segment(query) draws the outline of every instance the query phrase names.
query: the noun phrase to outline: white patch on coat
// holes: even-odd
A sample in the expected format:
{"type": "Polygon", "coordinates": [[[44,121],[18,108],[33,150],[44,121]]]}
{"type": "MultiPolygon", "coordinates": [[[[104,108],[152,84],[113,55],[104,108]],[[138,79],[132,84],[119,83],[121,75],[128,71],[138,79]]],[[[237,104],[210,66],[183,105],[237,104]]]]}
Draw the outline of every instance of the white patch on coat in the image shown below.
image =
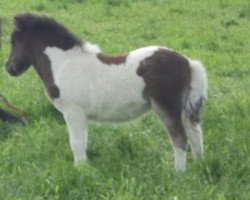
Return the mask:
{"type": "Polygon", "coordinates": [[[153,46],[135,50],[129,53],[127,57],[126,62],[118,65],[110,65],[102,63],[96,56],[96,51],[91,51],[87,55],[82,48],[76,46],[76,47],[66,51],[55,47],[47,47],[45,51],[50,60],[55,83],[60,91],[60,98],[53,100],[54,105],[62,112],[73,105],[78,105],[83,109],[87,118],[100,121],[112,121],[112,122],[129,120],[135,118],[141,114],[148,110],[148,102],[143,97],[143,91],[145,87],[145,84],[142,78],[138,76],[136,72],[139,65],[142,60],[150,56],[159,49],[159,47],[153,46]]]}

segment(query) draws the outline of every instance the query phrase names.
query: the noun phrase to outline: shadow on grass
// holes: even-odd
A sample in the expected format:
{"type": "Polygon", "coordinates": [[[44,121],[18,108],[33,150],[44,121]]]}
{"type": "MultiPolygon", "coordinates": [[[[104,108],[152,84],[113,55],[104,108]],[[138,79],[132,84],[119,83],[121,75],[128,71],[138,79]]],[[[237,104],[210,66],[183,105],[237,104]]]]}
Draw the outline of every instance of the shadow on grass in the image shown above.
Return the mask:
{"type": "Polygon", "coordinates": [[[19,124],[21,123],[17,124],[14,124],[2,122],[0,122],[0,140],[4,140],[8,138],[11,134],[12,133],[17,129],[23,126],[24,125],[19,124]]]}

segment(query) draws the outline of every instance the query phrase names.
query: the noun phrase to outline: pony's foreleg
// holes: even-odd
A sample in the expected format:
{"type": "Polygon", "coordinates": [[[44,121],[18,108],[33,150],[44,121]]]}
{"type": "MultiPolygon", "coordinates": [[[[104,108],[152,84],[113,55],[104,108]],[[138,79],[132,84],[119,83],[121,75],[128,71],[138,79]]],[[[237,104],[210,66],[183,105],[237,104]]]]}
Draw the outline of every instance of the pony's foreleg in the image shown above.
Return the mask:
{"type": "Polygon", "coordinates": [[[84,112],[80,107],[76,106],[72,106],[63,111],[63,115],[66,122],[69,133],[69,139],[71,148],[73,152],[75,165],[78,165],[81,161],[85,161],[87,158],[86,152],[87,146],[87,136],[88,138],[87,129],[87,119],[84,112]]]}

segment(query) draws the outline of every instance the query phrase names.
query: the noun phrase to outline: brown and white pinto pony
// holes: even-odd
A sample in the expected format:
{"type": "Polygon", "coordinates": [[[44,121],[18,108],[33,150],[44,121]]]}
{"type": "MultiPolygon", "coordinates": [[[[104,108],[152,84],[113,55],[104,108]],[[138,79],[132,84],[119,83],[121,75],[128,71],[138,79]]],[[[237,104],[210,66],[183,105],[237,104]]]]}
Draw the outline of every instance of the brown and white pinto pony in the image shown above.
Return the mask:
{"type": "Polygon", "coordinates": [[[16,76],[25,72],[32,64],[42,80],[52,103],[63,115],[69,132],[70,145],[74,155],[75,165],[87,159],[86,151],[87,145],[87,119],[106,122],[119,122],[133,119],[151,109],[159,116],[166,128],[172,140],[175,158],[175,170],[180,171],[186,171],[186,153],[189,142],[194,158],[203,157],[203,150],[202,131],[200,125],[200,117],[204,101],[207,94],[207,81],[205,69],[199,61],[192,60],[167,48],[158,46],[151,46],[137,49],[120,56],[108,56],[101,53],[98,46],[82,41],[71,33],[64,27],[51,18],[38,16],[27,13],[15,16],[14,21],[15,27],[11,36],[11,52],[5,67],[10,75],[16,76]]]}

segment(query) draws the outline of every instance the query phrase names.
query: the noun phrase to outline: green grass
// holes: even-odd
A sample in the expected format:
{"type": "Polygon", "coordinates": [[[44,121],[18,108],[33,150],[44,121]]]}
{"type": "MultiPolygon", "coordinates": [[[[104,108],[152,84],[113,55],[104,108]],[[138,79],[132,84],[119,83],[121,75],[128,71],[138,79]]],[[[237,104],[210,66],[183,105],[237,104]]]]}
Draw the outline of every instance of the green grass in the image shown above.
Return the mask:
{"type": "Polygon", "coordinates": [[[0,55],[0,82],[1,92],[13,103],[24,109],[28,114],[28,126],[11,125],[0,123],[0,199],[7,200],[79,199],[128,200],[175,200],[250,200],[250,142],[249,138],[250,128],[250,20],[250,2],[245,0],[198,0],[194,1],[180,0],[102,0],[36,0],[0,0],[0,16],[3,22],[2,48],[0,55]],[[19,78],[10,77],[5,71],[4,64],[10,51],[9,39],[12,27],[12,18],[15,14],[26,11],[54,17],[83,39],[100,45],[105,53],[120,53],[148,45],[160,45],[167,46],[194,58],[200,59],[206,65],[209,81],[209,97],[203,117],[203,123],[205,150],[205,160],[199,163],[193,161],[189,152],[187,171],[181,174],[175,173],[173,169],[173,155],[170,142],[157,118],[151,113],[129,125],[117,126],[105,124],[90,123],[88,151],[89,161],[79,168],[74,168],[72,154],[69,147],[66,126],[61,115],[51,105],[46,96],[41,82],[32,68],[19,78]]]}

